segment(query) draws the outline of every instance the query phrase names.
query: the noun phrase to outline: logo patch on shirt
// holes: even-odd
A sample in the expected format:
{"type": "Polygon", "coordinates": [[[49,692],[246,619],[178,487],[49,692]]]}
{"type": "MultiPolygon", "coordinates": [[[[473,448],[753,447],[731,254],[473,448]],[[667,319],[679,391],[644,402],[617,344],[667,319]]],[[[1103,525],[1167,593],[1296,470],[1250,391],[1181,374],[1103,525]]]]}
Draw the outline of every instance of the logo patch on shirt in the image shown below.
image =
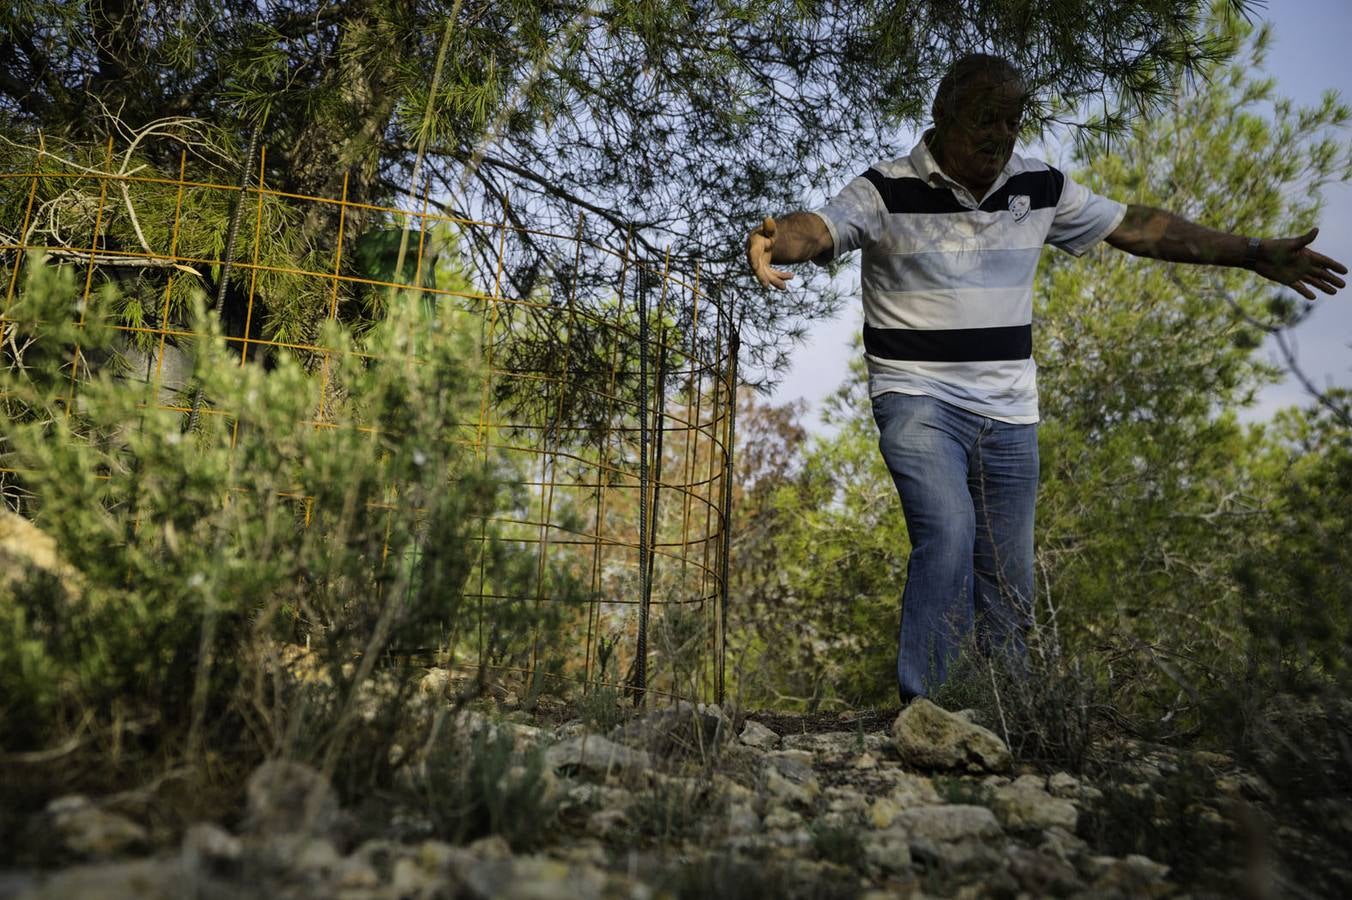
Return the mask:
{"type": "Polygon", "coordinates": [[[1008,207],[1016,223],[1021,222],[1028,216],[1031,206],[1031,199],[1029,195],[1011,195],[1008,201],[1008,207]]]}

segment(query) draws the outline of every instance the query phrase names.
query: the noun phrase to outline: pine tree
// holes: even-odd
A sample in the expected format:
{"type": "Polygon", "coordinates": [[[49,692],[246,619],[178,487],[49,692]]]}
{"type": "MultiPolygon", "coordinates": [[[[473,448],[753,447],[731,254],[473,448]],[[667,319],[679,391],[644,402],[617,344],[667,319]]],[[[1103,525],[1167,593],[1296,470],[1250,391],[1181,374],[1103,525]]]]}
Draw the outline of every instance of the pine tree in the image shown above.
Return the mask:
{"type": "MultiPolygon", "coordinates": [[[[528,296],[540,280],[566,280],[551,233],[574,234],[579,206],[590,218],[584,237],[612,246],[652,257],[670,249],[676,269],[702,263],[706,281],[750,285],[741,264],[742,238],[750,222],[833,189],[892,145],[898,124],[922,121],[936,80],[956,54],[982,48],[1008,54],[1024,67],[1045,103],[1039,115],[1054,120],[1091,98],[1110,113],[1100,126],[1153,106],[1218,51],[1202,29],[1205,0],[967,0],[866,0],[689,0],[677,3],[510,0],[295,0],[139,3],[119,0],[74,4],[52,0],[24,0],[0,12],[0,116],[9,135],[37,130],[97,143],[116,119],[132,132],[171,115],[206,120],[238,147],[255,126],[268,150],[269,182],[293,193],[335,198],[370,204],[429,189],[440,206],[469,216],[536,228],[515,244],[507,273],[518,296],[528,296]],[[418,147],[426,149],[426,166],[411,185],[418,147]]],[[[769,365],[782,360],[781,339],[800,316],[831,308],[831,295],[809,290],[766,306],[761,292],[747,294],[748,347],[769,365]]],[[[334,240],[336,210],[309,206],[297,235],[315,245],[334,240]]],[[[488,236],[473,249],[484,259],[494,252],[488,236]]],[[[1230,13],[1244,11],[1244,0],[1230,0],[1230,13]]],[[[612,286],[613,272],[594,276],[612,286]]]]}

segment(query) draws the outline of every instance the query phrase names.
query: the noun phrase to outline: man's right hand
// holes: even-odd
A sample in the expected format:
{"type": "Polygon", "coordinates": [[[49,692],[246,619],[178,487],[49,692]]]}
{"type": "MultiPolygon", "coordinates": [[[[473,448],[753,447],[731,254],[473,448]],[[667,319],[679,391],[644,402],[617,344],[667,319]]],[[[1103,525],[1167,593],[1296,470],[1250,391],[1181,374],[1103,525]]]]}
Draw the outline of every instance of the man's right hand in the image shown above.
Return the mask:
{"type": "Polygon", "coordinates": [[[763,286],[786,290],[787,281],[794,277],[793,273],[772,267],[776,230],[776,221],[771,217],[766,217],[763,223],[748,236],[747,249],[747,258],[751,269],[763,286]]]}

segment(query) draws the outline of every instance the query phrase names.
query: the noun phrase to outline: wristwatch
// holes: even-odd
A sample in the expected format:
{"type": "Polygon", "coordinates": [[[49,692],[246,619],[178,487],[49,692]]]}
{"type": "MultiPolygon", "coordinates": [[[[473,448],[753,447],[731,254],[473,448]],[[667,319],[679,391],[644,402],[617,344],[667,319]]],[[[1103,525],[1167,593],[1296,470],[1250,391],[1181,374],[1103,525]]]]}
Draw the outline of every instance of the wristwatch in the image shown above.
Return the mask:
{"type": "Polygon", "coordinates": [[[1253,269],[1258,261],[1258,253],[1261,243],[1261,239],[1257,237],[1250,237],[1248,240],[1243,260],[1245,268],[1253,269]]]}

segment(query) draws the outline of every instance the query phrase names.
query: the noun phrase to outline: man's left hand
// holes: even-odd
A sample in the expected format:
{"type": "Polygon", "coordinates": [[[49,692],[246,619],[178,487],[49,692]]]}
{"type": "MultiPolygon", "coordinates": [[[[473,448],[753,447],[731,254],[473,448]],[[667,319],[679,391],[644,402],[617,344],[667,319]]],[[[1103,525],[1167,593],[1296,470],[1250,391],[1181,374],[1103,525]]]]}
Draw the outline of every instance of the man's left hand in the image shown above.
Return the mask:
{"type": "Polygon", "coordinates": [[[1313,228],[1299,237],[1280,239],[1264,239],[1259,245],[1253,270],[1264,277],[1294,289],[1309,301],[1316,298],[1315,289],[1331,295],[1347,285],[1341,276],[1349,273],[1346,265],[1313,250],[1309,246],[1318,234],[1318,228],[1313,228]]]}

